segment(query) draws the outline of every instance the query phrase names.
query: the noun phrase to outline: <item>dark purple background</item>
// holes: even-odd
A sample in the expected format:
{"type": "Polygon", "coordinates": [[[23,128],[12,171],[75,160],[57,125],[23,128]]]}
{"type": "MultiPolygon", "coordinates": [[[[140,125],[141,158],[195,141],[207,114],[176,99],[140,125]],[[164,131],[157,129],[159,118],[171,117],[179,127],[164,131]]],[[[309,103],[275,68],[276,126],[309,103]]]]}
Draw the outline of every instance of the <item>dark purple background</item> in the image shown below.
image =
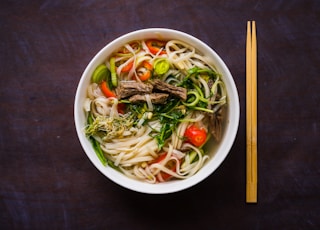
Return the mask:
{"type": "Polygon", "coordinates": [[[87,1],[83,0],[65,1],[16,1],[2,0],[0,4],[0,117],[0,229],[209,229],[320,229],[320,223],[320,120],[319,95],[320,71],[320,2],[315,0],[233,1],[200,0],[194,1],[148,0],[87,1]],[[73,107],[75,92],[81,75],[91,58],[106,44],[119,36],[131,31],[150,27],[165,27],[186,32],[202,40],[215,49],[229,67],[238,88],[241,106],[241,118],[237,137],[229,155],[216,172],[197,186],[178,193],[165,195],[146,195],[127,190],[113,183],[96,170],[86,156],[80,145],[74,128],[73,107]],[[245,204],[245,42],[247,20],[256,20],[258,30],[258,164],[259,170],[258,205],[245,204]]]}

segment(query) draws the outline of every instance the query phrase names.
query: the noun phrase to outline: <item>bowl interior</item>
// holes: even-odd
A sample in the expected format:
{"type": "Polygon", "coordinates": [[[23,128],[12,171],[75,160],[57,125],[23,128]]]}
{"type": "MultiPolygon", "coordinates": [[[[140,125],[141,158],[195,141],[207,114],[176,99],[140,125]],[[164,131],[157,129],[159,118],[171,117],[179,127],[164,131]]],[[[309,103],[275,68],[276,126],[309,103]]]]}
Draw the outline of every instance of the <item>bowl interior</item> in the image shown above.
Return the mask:
{"type": "Polygon", "coordinates": [[[97,53],[87,66],[82,75],[76,92],[74,108],[74,115],[76,131],[81,144],[87,156],[97,169],[108,178],[118,184],[126,188],[139,192],[153,194],[159,194],[176,192],[192,186],[198,183],[213,173],[222,162],[228,154],[233,143],[238,129],[239,119],[240,113],[238,93],[232,76],[228,68],[218,54],[207,45],[198,39],[183,32],[169,29],[159,28],[152,28],[131,32],[116,39],[107,45],[97,53]],[[218,145],[211,141],[209,146],[210,152],[210,160],[194,175],[188,179],[180,180],[175,180],[157,184],[150,184],[131,179],[111,168],[103,166],[96,155],[89,141],[83,132],[86,121],[85,113],[83,109],[83,104],[86,97],[86,89],[90,82],[91,76],[96,66],[102,63],[116,50],[124,44],[133,40],[143,40],[141,39],[154,38],[167,40],[170,39],[177,39],[185,42],[195,47],[198,51],[212,60],[212,63],[217,67],[218,72],[222,74],[222,78],[225,84],[228,96],[227,110],[222,139],[218,145]]]}

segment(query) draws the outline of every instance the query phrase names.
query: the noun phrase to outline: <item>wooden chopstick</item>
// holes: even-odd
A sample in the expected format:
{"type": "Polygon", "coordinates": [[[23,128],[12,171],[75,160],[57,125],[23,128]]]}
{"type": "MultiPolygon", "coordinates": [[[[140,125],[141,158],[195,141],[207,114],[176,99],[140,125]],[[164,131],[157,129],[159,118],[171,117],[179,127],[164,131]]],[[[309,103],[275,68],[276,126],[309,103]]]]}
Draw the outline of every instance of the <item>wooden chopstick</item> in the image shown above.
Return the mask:
{"type": "Polygon", "coordinates": [[[246,53],[246,120],[247,124],[246,131],[247,139],[246,168],[247,166],[246,173],[246,203],[257,203],[257,53],[256,30],[256,26],[255,21],[247,21],[247,30],[246,53]]]}

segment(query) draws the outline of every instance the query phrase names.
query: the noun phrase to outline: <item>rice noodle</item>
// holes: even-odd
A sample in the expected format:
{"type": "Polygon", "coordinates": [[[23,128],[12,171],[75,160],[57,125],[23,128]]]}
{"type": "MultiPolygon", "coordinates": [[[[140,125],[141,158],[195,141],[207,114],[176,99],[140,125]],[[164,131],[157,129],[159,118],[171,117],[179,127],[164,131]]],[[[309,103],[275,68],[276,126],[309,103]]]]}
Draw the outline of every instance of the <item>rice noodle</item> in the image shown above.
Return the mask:
{"type": "Polygon", "coordinates": [[[88,98],[90,98],[92,100],[98,97],[103,96],[103,94],[98,85],[99,84],[93,83],[89,85],[87,89],[87,94],[88,98]]]}
{"type": "Polygon", "coordinates": [[[145,98],[148,106],[148,110],[151,111],[153,111],[153,105],[151,101],[150,95],[149,94],[145,94],[145,98]]]}

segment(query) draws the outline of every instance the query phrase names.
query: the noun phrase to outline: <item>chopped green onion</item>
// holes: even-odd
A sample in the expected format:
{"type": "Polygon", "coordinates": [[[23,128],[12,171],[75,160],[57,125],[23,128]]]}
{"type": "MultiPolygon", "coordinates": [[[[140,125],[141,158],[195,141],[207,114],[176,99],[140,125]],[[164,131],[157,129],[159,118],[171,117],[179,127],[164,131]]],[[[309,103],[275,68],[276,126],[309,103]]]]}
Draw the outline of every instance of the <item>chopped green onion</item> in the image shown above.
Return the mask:
{"type": "Polygon", "coordinates": [[[157,60],[156,60],[153,65],[154,67],[155,73],[159,75],[163,75],[164,74],[169,70],[170,66],[170,64],[168,60],[164,58],[162,58],[157,60]]]}

